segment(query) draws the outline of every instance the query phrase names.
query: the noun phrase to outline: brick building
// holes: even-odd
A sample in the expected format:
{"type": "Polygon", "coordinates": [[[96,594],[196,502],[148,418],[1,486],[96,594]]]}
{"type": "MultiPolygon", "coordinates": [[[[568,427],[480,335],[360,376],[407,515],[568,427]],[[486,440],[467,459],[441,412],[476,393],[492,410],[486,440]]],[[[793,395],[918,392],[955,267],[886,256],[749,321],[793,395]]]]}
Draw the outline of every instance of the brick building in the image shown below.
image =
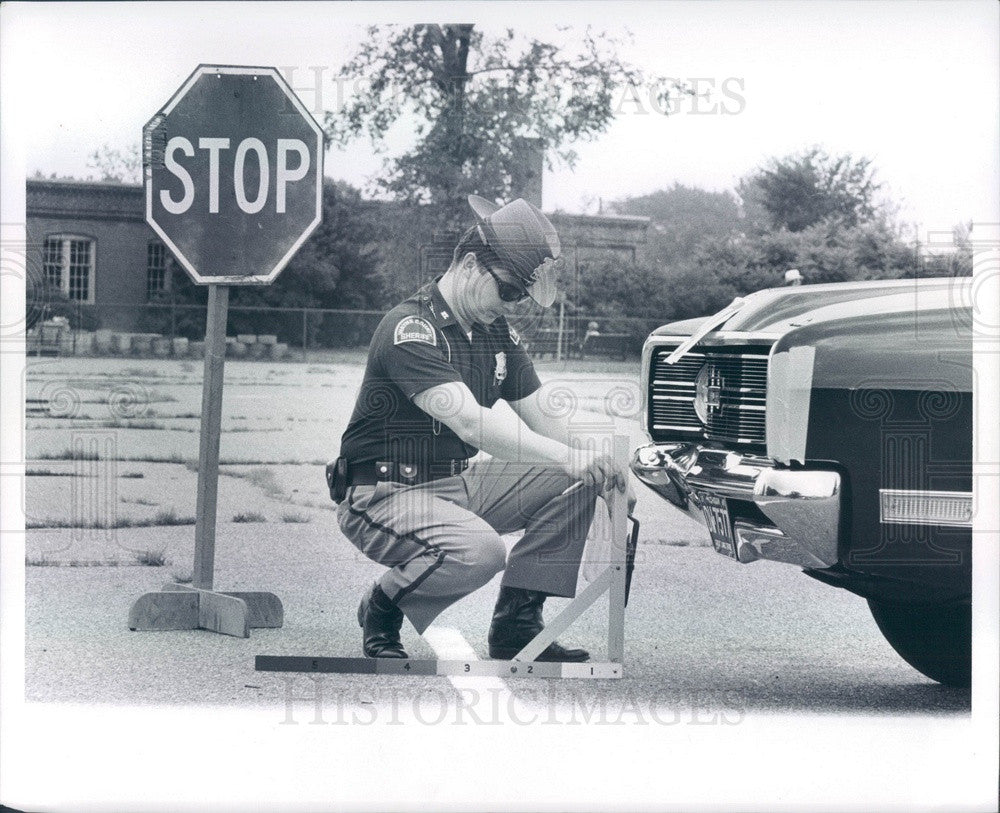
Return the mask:
{"type": "Polygon", "coordinates": [[[101,310],[101,326],[120,330],[133,329],[137,314],[135,306],[144,304],[161,291],[169,288],[172,262],[164,245],[144,221],[144,196],[142,186],[110,183],[51,180],[28,180],[26,192],[27,263],[29,268],[39,270],[50,289],[60,291],[68,301],[90,306],[105,305],[101,310]]]}

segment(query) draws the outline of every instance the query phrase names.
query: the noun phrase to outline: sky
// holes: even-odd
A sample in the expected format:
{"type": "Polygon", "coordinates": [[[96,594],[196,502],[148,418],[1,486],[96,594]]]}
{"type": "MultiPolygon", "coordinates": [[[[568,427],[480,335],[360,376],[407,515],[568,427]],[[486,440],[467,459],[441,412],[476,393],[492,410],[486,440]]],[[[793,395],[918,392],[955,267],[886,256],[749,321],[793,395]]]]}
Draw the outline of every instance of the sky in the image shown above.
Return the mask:
{"type": "MultiPolygon", "coordinates": [[[[644,194],[679,183],[720,191],[734,188],[740,178],[768,159],[815,146],[872,158],[888,197],[900,205],[900,218],[927,231],[944,230],[961,221],[997,222],[1000,95],[997,4],[990,2],[761,2],[458,4],[244,4],[186,3],[18,4],[5,6],[1,43],[5,92],[16,84],[24,112],[16,123],[24,142],[24,171],[87,176],[88,156],[101,144],[123,149],[138,141],[141,128],[199,63],[254,64],[293,68],[292,82],[306,106],[318,113],[336,105],[339,70],[363,36],[363,25],[374,22],[475,22],[489,31],[513,23],[520,34],[571,43],[585,24],[633,37],[623,54],[644,70],[716,88],[714,98],[666,117],[619,90],[619,115],[605,134],[575,147],[580,157],[575,169],[557,165],[544,178],[544,209],[594,213],[603,202],[644,194]]],[[[326,174],[360,186],[379,173],[382,159],[363,141],[343,150],[331,149],[326,156],[326,174]]],[[[406,148],[405,124],[389,134],[389,150],[406,148]]]]}

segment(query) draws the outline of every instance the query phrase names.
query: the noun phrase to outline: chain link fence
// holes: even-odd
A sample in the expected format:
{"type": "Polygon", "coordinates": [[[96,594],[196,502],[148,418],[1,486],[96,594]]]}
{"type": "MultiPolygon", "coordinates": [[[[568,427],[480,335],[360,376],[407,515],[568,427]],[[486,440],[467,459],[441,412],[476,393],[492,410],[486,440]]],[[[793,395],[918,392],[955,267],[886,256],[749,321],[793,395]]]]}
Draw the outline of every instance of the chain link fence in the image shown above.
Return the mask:
{"type": "MultiPolygon", "coordinates": [[[[69,355],[194,358],[203,356],[207,307],[195,304],[60,303],[60,308],[48,310],[26,336],[28,355],[69,355]]],[[[229,306],[227,325],[228,356],[239,358],[263,358],[275,360],[309,360],[311,354],[317,357],[325,350],[365,349],[385,311],[247,306],[229,306]]],[[[535,357],[560,359],[588,357],[637,358],[645,336],[659,325],[656,321],[624,316],[608,316],[562,313],[556,308],[511,320],[529,353],[535,357]]]]}

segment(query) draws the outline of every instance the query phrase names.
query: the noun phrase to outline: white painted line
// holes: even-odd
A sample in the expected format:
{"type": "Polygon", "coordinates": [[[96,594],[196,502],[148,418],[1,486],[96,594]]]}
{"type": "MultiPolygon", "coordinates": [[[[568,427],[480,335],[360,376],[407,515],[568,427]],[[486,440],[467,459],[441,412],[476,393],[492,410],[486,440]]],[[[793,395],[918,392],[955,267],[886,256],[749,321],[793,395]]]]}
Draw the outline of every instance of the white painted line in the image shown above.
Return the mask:
{"type": "MultiPolygon", "coordinates": [[[[475,661],[479,659],[474,650],[461,633],[455,628],[431,625],[423,634],[423,638],[433,648],[439,660],[475,661]]],[[[461,681],[463,685],[476,686],[483,688],[498,688],[506,691],[507,687],[502,679],[495,677],[484,677],[468,678],[450,676],[449,680],[458,687],[461,681]]]]}
{"type": "MultiPolygon", "coordinates": [[[[497,677],[487,676],[474,677],[448,676],[448,679],[462,698],[463,707],[468,710],[469,717],[484,720],[496,719],[506,711],[509,715],[512,706],[517,705],[504,680],[497,677]]],[[[440,660],[476,661],[480,660],[471,646],[458,629],[433,625],[424,632],[422,636],[435,652],[440,660]]]]}

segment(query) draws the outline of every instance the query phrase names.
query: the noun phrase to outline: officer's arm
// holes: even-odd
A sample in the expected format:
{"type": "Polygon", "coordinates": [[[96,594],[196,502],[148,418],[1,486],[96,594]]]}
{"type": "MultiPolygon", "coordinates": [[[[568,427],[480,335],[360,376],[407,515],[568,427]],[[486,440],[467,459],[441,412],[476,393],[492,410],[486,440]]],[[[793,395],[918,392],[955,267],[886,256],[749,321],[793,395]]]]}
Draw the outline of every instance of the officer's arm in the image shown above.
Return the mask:
{"type": "Polygon", "coordinates": [[[539,396],[541,391],[539,390],[524,398],[510,401],[509,405],[523,423],[536,434],[567,444],[571,442],[569,423],[566,417],[559,416],[542,408],[539,396]]]}
{"type": "Polygon", "coordinates": [[[505,460],[545,462],[566,465],[570,450],[562,443],[537,433],[526,427],[515,415],[479,405],[468,386],[460,382],[450,382],[431,387],[415,395],[412,401],[426,413],[447,426],[463,441],[479,448],[493,456],[505,460]]]}
{"type": "MultiPolygon", "coordinates": [[[[516,415],[533,434],[554,440],[572,447],[585,447],[600,448],[603,436],[572,428],[567,418],[544,408],[542,404],[542,390],[537,390],[527,397],[510,401],[509,405],[516,415]]],[[[608,416],[577,408],[573,414],[577,421],[586,426],[585,416],[593,415],[593,425],[600,426],[608,420],[608,416]]],[[[620,483],[628,482],[629,478],[628,470],[620,467],[614,463],[620,483]]],[[[628,503],[630,513],[635,503],[635,496],[629,484],[628,489],[628,503]]]]}

